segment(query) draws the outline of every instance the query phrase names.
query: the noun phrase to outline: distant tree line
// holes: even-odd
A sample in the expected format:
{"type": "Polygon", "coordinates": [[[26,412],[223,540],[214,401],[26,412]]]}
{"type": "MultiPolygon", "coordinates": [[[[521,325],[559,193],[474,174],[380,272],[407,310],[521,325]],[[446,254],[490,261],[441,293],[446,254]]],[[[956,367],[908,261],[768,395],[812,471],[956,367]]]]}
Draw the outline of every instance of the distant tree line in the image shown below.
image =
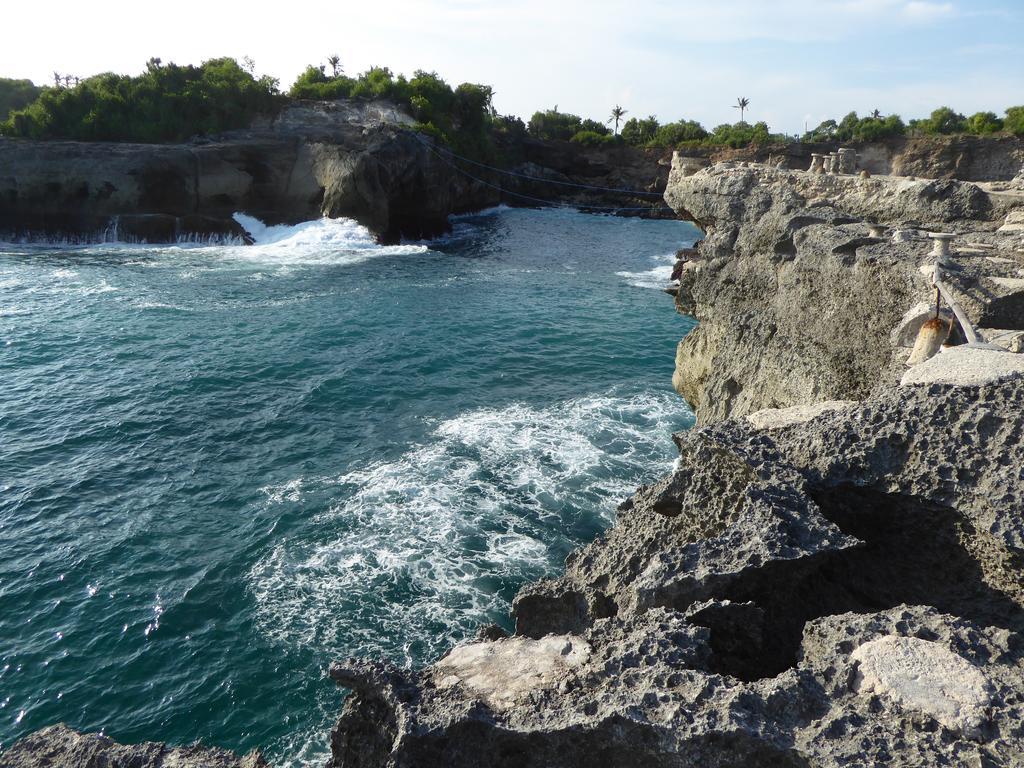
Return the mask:
{"type": "Polygon", "coordinates": [[[528,134],[539,139],[569,141],[587,146],[612,145],[617,144],[653,148],[672,148],[697,145],[739,147],[785,141],[787,137],[770,133],[767,123],[759,122],[752,125],[743,121],[733,124],[723,124],[708,132],[698,121],[684,120],[663,124],[654,116],[643,118],[634,117],[625,121],[618,135],[599,122],[560,111],[556,108],[535,112],[527,126],[528,134]]]}
{"type": "Polygon", "coordinates": [[[874,141],[896,136],[949,135],[957,134],[986,135],[1005,133],[1024,137],[1024,106],[1011,107],[1005,110],[1005,117],[1001,118],[992,112],[979,112],[967,117],[948,107],[943,106],[933,111],[928,118],[911,120],[907,125],[898,115],[882,116],[877,109],[870,115],[860,118],[855,111],[848,114],[840,121],[828,120],[803,135],[803,141],[874,141]]]}
{"type": "Polygon", "coordinates": [[[181,141],[197,134],[209,134],[248,125],[256,115],[275,112],[281,104],[277,80],[267,77],[257,78],[231,58],[210,59],[199,66],[164,65],[159,58],[152,58],[140,76],[129,76],[106,73],[82,79],[56,75],[56,86],[42,88],[32,102],[12,110],[0,124],[0,134],[27,138],[156,142],[181,141]]]}
{"type": "MultiPolygon", "coordinates": [[[[292,99],[387,99],[403,107],[418,121],[420,129],[480,158],[493,154],[495,136],[564,140],[587,146],[628,146],[658,148],[701,146],[739,147],[792,141],[796,138],[772,133],[765,122],[747,123],[744,117],[751,101],[744,97],[736,99],[741,121],[721,124],[709,131],[696,121],[683,119],[662,124],[655,116],[626,118],[627,110],[615,104],[606,123],[553,109],[536,112],[526,124],[519,117],[497,115],[493,106],[494,91],[489,86],[465,82],[453,88],[433,71],[417,70],[410,79],[385,67],[373,67],[355,76],[347,75],[337,54],[305,69],[285,95],[275,78],[255,75],[255,63],[246,56],[240,65],[234,58],[211,59],[198,66],[181,66],[152,58],[138,77],[107,73],[85,78],[54,72],[54,86],[37,87],[29,81],[0,79],[0,134],[27,138],[159,142],[176,141],[248,126],[255,116],[273,114],[292,99]]],[[[898,115],[884,116],[876,110],[863,118],[853,111],[840,121],[828,120],[803,135],[804,141],[870,141],[905,135],[959,134],[987,135],[1005,133],[1024,137],[1024,105],[1007,109],[1003,117],[984,111],[967,117],[943,106],[926,118],[905,123],[898,115]]]]}

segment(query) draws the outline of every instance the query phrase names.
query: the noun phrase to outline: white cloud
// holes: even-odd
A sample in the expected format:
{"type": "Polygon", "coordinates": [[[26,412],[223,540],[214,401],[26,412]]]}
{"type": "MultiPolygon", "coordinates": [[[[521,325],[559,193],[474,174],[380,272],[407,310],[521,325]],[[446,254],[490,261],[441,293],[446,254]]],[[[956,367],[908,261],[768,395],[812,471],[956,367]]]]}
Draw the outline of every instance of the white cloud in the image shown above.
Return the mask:
{"type": "Polygon", "coordinates": [[[955,8],[951,2],[940,3],[934,2],[928,2],[921,0],[914,0],[905,4],[902,10],[903,15],[909,20],[928,22],[953,16],[955,13],[955,8]]]}
{"type": "Polygon", "coordinates": [[[661,119],[694,118],[710,126],[735,119],[734,99],[742,94],[753,100],[748,118],[767,121],[774,129],[798,132],[809,114],[841,117],[849,109],[898,111],[906,117],[918,116],[944,102],[964,111],[984,108],[998,111],[1020,83],[1007,83],[1007,54],[967,60],[956,49],[1022,40],[1019,13],[995,27],[969,35],[965,21],[979,6],[966,7],[964,0],[699,0],[649,0],[641,6],[630,0],[374,0],[334,0],[293,14],[280,6],[253,2],[245,9],[205,0],[178,0],[174,13],[152,16],[133,0],[95,0],[91,3],[54,0],[46,7],[18,2],[5,9],[6,44],[0,48],[0,74],[47,81],[53,70],[83,75],[105,70],[139,72],[150,55],[184,64],[217,55],[253,56],[258,71],[273,74],[287,87],[304,66],[337,51],[350,74],[378,64],[409,74],[416,68],[433,69],[451,82],[474,81],[493,85],[499,110],[528,117],[534,110],[552,106],[601,119],[618,102],[633,115],[657,114],[661,119]],[[949,48],[948,60],[938,63],[925,54],[936,39],[949,48]],[[895,44],[866,56],[861,51],[886,34],[895,44]],[[46,26],[46,47],[31,31],[46,26]]]}

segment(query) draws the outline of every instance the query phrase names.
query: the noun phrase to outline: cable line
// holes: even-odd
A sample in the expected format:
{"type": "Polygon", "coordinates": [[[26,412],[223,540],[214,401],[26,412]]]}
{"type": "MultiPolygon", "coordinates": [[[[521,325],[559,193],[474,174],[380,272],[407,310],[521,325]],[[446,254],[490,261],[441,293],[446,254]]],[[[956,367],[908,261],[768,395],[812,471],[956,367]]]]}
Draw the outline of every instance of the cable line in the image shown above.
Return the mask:
{"type": "MultiPolygon", "coordinates": [[[[511,196],[549,207],[577,210],[581,208],[588,210],[609,211],[627,211],[668,212],[674,210],[666,206],[656,208],[649,206],[630,207],[612,206],[597,206],[584,203],[559,203],[507,190],[499,185],[487,181],[459,167],[427,141],[414,134],[422,141],[426,149],[434,154],[455,170],[470,179],[502,193],[511,196]]],[[[494,168],[497,172],[511,173],[494,168]]],[[[587,185],[571,185],[587,188],[587,185]]],[[[484,165],[470,160],[476,165],[484,165]]],[[[598,190],[604,189],[599,187],[592,187],[598,190]]],[[[538,179],[545,182],[550,180],[538,179]]],[[[553,183],[565,183],[563,182],[549,182],[553,183]]],[[[449,153],[456,157],[455,153],[449,153]]]]}

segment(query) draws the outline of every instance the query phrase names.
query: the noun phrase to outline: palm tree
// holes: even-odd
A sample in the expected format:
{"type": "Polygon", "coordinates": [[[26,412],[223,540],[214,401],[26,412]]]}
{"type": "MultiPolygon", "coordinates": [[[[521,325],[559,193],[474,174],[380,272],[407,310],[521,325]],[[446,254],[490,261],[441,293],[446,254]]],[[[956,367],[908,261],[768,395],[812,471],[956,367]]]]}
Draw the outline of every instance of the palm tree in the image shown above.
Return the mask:
{"type": "Polygon", "coordinates": [[[880,119],[882,118],[882,114],[877,108],[870,114],[871,118],[876,119],[880,119]]]}
{"type": "Polygon", "coordinates": [[[55,87],[60,88],[63,81],[63,76],[55,70],[53,74],[54,78],[55,87]]]}
{"type": "Polygon", "coordinates": [[[610,123],[614,122],[614,131],[617,136],[618,133],[619,125],[621,120],[628,111],[624,109],[619,105],[615,105],[612,110],[610,119],[607,121],[610,123]]]}
{"type": "Polygon", "coordinates": [[[749,106],[750,102],[746,97],[739,97],[737,100],[737,104],[732,106],[735,108],[740,109],[741,113],[741,118],[740,122],[745,122],[744,116],[745,114],[745,109],[749,106]]]}
{"type": "Polygon", "coordinates": [[[327,63],[331,66],[333,77],[337,78],[342,71],[340,55],[334,54],[327,58],[327,63]]]}

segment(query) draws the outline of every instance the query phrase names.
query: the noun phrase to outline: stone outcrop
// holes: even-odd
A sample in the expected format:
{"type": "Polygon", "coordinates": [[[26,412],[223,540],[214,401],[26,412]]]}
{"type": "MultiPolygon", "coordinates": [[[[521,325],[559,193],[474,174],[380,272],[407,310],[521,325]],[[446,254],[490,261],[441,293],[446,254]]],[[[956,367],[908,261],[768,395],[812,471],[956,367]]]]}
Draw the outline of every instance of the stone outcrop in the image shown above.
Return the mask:
{"type": "Polygon", "coordinates": [[[134,745],[122,745],[103,735],[78,733],[64,725],[56,725],[38,731],[20,740],[0,754],[0,768],[266,768],[266,763],[258,753],[254,752],[242,758],[224,750],[197,746],[172,748],[160,743],[145,743],[134,745]]]}
{"type": "Polygon", "coordinates": [[[917,329],[928,318],[934,291],[922,267],[934,262],[928,230],[955,232],[953,259],[957,267],[946,279],[974,326],[1002,331],[1024,329],[1024,243],[1007,223],[1024,210],[1024,195],[951,180],[919,180],[882,176],[865,178],[780,170],[758,165],[729,163],[694,172],[679,165],[670,176],[666,199],[680,215],[696,222],[706,233],[681,275],[676,305],[701,323],[679,346],[674,384],[695,408],[701,423],[828,400],[863,399],[880,385],[900,381],[917,329]],[[884,237],[872,236],[872,227],[880,227],[884,237]]]}
{"type": "Polygon", "coordinates": [[[933,135],[925,137],[896,137],[874,142],[856,142],[798,143],[730,149],[715,148],[688,150],[686,154],[694,154],[708,163],[752,161],[773,166],[780,165],[787,170],[807,170],[814,153],[827,154],[848,146],[858,153],[859,166],[873,175],[894,175],[932,179],[954,179],[966,181],[992,181],[1007,182],[1013,179],[1024,162],[1024,137],[994,136],[945,136],[933,135]]]}

